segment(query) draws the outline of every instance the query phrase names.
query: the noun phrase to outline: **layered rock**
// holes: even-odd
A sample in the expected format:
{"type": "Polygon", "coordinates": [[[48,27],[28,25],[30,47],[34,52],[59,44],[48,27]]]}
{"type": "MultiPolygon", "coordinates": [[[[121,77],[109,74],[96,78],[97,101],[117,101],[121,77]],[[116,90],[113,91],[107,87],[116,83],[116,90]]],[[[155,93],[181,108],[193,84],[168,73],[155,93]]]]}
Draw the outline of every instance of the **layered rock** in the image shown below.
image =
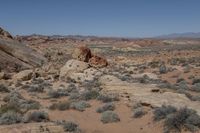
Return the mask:
{"type": "Polygon", "coordinates": [[[22,69],[27,69],[39,66],[46,62],[46,58],[42,55],[36,51],[21,43],[13,39],[12,38],[12,37],[8,32],[2,31],[1,27],[0,30],[0,62],[1,62],[0,66],[0,70],[4,71],[8,71],[10,72],[24,70],[22,69]]]}

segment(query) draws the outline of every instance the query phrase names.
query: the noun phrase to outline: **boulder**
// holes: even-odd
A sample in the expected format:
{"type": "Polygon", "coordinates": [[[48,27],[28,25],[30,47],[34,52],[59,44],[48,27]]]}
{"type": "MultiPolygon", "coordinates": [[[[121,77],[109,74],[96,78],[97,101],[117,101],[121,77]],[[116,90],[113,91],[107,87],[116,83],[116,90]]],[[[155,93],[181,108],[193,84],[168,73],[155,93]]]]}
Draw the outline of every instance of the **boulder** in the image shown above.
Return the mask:
{"type": "Polygon", "coordinates": [[[26,70],[22,71],[14,75],[13,78],[15,80],[19,80],[26,81],[31,79],[33,74],[33,70],[26,70]]]}
{"type": "Polygon", "coordinates": [[[95,68],[99,68],[106,67],[108,64],[107,60],[104,58],[94,55],[93,57],[89,59],[89,65],[95,68]]]}
{"type": "Polygon", "coordinates": [[[78,60],[81,61],[88,62],[92,55],[91,54],[91,50],[88,48],[84,46],[82,46],[75,48],[75,49],[72,55],[73,58],[78,60]]]}
{"type": "Polygon", "coordinates": [[[60,69],[60,78],[66,77],[70,77],[68,76],[72,73],[75,73],[82,72],[89,67],[88,63],[72,59],[68,61],[67,61],[65,65],[60,69]]]}

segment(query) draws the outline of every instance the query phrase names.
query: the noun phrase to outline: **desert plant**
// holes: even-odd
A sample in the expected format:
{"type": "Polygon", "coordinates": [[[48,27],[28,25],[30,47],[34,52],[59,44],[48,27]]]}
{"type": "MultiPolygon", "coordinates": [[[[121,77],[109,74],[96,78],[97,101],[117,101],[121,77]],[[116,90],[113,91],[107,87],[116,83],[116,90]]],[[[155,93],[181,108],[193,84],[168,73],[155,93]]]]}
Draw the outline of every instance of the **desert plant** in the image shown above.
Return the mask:
{"type": "Polygon", "coordinates": [[[119,116],[115,113],[112,111],[106,111],[102,113],[101,120],[103,123],[108,123],[119,122],[120,120],[119,116]]]}
{"type": "Polygon", "coordinates": [[[101,94],[96,98],[99,100],[105,103],[108,102],[119,101],[119,96],[116,94],[101,94]]]}
{"type": "Polygon", "coordinates": [[[159,68],[159,70],[160,74],[164,74],[167,73],[167,68],[163,63],[159,68]]]}
{"type": "Polygon", "coordinates": [[[42,111],[37,111],[27,114],[26,118],[25,118],[24,122],[44,122],[42,121],[46,122],[44,121],[49,121],[49,117],[47,113],[42,111]]]}
{"type": "Polygon", "coordinates": [[[197,83],[200,83],[200,78],[194,78],[192,82],[193,85],[197,83]]]}
{"type": "Polygon", "coordinates": [[[52,110],[53,110],[57,109],[62,111],[65,110],[70,109],[70,104],[72,104],[68,101],[63,101],[61,102],[52,104],[49,108],[52,110]]]}
{"type": "Polygon", "coordinates": [[[86,108],[90,107],[90,104],[84,101],[75,101],[77,102],[72,102],[70,106],[70,108],[83,112],[81,111],[85,111],[86,108]]]}
{"type": "Polygon", "coordinates": [[[0,92],[4,92],[7,93],[11,91],[7,88],[9,87],[4,86],[6,85],[0,84],[0,92]]]}
{"type": "Polygon", "coordinates": [[[81,133],[81,129],[80,129],[78,124],[72,121],[58,121],[56,122],[57,124],[62,126],[65,132],[69,132],[72,133],[70,132],[75,133],[81,133]]]}
{"type": "Polygon", "coordinates": [[[14,111],[9,111],[5,113],[3,113],[0,117],[0,125],[4,124],[8,125],[9,124],[20,123],[22,121],[22,117],[21,114],[18,113],[14,111]]]}
{"type": "Polygon", "coordinates": [[[64,96],[68,96],[69,95],[67,90],[65,89],[60,89],[56,90],[50,90],[48,93],[49,98],[59,98],[64,96]]]}
{"type": "Polygon", "coordinates": [[[144,109],[145,108],[139,107],[141,108],[134,109],[133,116],[135,118],[140,118],[147,113],[144,109]]]}
{"type": "Polygon", "coordinates": [[[43,92],[44,90],[44,86],[40,85],[30,85],[27,89],[28,92],[43,92]]]}
{"type": "Polygon", "coordinates": [[[88,100],[95,99],[99,96],[99,92],[96,90],[86,90],[86,91],[82,93],[80,97],[81,97],[82,100],[88,100]]]}
{"type": "Polygon", "coordinates": [[[196,111],[186,108],[182,108],[175,113],[168,115],[165,121],[164,122],[164,126],[165,132],[169,132],[173,131],[177,132],[181,132],[181,131],[183,127],[193,132],[198,130],[200,126],[200,116],[198,115],[197,115],[196,111]]]}
{"type": "Polygon", "coordinates": [[[115,110],[115,106],[114,103],[107,103],[101,107],[99,107],[96,111],[96,112],[101,113],[107,111],[111,110],[109,111],[111,111],[115,110]]]}
{"type": "Polygon", "coordinates": [[[162,120],[160,119],[165,119],[167,116],[168,115],[176,112],[178,110],[174,107],[169,105],[168,106],[164,105],[161,106],[163,107],[159,107],[155,109],[153,113],[154,113],[154,120],[157,121],[162,120]]]}
{"type": "Polygon", "coordinates": [[[191,90],[198,92],[200,92],[200,83],[194,83],[196,84],[192,85],[191,90]]]}

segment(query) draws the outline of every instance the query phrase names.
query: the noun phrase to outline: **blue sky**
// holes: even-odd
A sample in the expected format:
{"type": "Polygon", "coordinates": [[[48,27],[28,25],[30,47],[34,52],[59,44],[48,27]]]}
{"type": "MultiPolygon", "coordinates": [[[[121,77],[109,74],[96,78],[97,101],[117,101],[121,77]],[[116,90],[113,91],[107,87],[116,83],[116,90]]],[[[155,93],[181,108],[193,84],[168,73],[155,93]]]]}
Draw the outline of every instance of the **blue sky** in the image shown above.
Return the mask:
{"type": "Polygon", "coordinates": [[[0,0],[0,26],[4,28],[15,35],[25,35],[34,33],[48,35],[60,34],[61,35],[89,35],[108,36],[131,37],[148,37],[171,33],[194,32],[200,32],[200,0],[0,0]]]}

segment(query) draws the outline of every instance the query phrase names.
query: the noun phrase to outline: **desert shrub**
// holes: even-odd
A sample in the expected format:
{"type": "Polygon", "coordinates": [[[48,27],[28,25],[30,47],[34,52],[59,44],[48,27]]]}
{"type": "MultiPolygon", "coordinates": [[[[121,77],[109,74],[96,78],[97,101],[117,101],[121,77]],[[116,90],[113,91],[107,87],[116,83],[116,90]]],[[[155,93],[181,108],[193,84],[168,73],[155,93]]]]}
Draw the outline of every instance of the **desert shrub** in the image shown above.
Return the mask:
{"type": "Polygon", "coordinates": [[[150,79],[148,75],[144,74],[146,75],[141,76],[143,77],[139,79],[140,81],[140,83],[148,83],[149,79],[150,79]]]}
{"type": "Polygon", "coordinates": [[[5,105],[1,105],[0,110],[0,116],[5,113],[8,112],[12,112],[21,113],[21,109],[19,108],[20,107],[15,104],[3,104],[5,105]]]}
{"type": "Polygon", "coordinates": [[[21,109],[21,110],[26,111],[33,109],[39,109],[40,105],[39,102],[38,102],[31,100],[27,100],[23,97],[18,92],[14,91],[12,92],[5,97],[4,97],[3,101],[4,99],[5,103],[6,101],[8,105],[14,105],[21,109]]]}
{"type": "Polygon", "coordinates": [[[176,81],[176,83],[178,83],[182,81],[186,81],[185,80],[184,78],[178,78],[176,81]]]}
{"type": "Polygon", "coordinates": [[[140,118],[147,113],[144,109],[145,108],[139,107],[141,108],[134,109],[133,116],[135,118],[140,118]]]}
{"type": "Polygon", "coordinates": [[[164,74],[167,73],[167,68],[163,63],[159,68],[159,70],[160,74],[164,74]]]}
{"type": "Polygon", "coordinates": [[[103,123],[108,123],[119,122],[120,120],[119,116],[115,113],[112,111],[106,111],[102,113],[101,120],[103,123]]]}
{"type": "Polygon", "coordinates": [[[7,93],[11,91],[7,88],[9,87],[4,86],[6,85],[0,84],[0,92],[4,92],[7,93]]]}
{"type": "Polygon", "coordinates": [[[64,96],[68,96],[69,95],[67,90],[65,89],[60,89],[56,90],[50,90],[48,93],[49,98],[59,98],[64,96]]]}
{"type": "Polygon", "coordinates": [[[99,100],[105,103],[108,102],[119,101],[119,96],[116,94],[101,94],[96,98],[99,100]]]}
{"type": "Polygon", "coordinates": [[[187,90],[189,89],[189,86],[188,86],[186,81],[182,80],[184,81],[180,81],[180,82],[176,84],[177,88],[187,90]]]}
{"type": "Polygon", "coordinates": [[[179,87],[175,85],[171,84],[167,82],[163,83],[161,83],[156,86],[162,89],[165,88],[175,90],[179,89],[179,87]]]}
{"type": "Polygon", "coordinates": [[[18,113],[14,111],[7,111],[9,112],[3,113],[0,117],[0,125],[6,124],[7,125],[11,124],[20,123],[22,121],[22,117],[21,114],[18,113]]]}
{"type": "Polygon", "coordinates": [[[43,92],[44,90],[44,86],[40,85],[30,85],[27,89],[28,92],[43,92]]]}
{"type": "Polygon", "coordinates": [[[52,104],[49,108],[52,110],[53,110],[57,109],[62,111],[65,110],[70,109],[70,102],[68,101],[63,101],[61,102],[52,104]]]}
{"type": "Polygon", "coordinates": [[[76,100],[80,99],[80,96],[82,96],[78,93],[70,93],[69,99],[72,100],[76,100]]]}
{"type": "Polygon", "coordinates": [[[101,107],[99,107],[96,111],[96,112],[101,113],[107,111],[111,111],[115,110],[115,106],[114,103],[107,103],[101,107]]]}
{"type": "Polygon", "coordinates": [[[200,83],[195,83],[191,88],[191,90],[198,92],[200,92],[200,83]]]}
{"type": "Polygon", "coordinates": [[[82,100],[88,100],[95,99],[99,96],[99,92],[95,90],[86,90],[86,91],[82,93],[80,97],[81,97],[82,100]]]}
{"type": "Polygon", "coordinates": [[[79,130],[79,125],[73,122],[69,121],[70,122],[65,122],[63,125],[64,131],[69,132],[79,132],[80,128],[79,130]]]}
{"type": "Polygon", "coordinates": [[[170,132],[172,131],[177,132],[181,132],[181,129],[184,128],[188,129],[188,130],[193,132],[198,130],[200,126],[200,116],[198,115],[197,115],[196,111],[186,108],[182,108],[175,113],[171,114],[167,116],[165,121],[164,122],[164,126],[165,132],[170,132]]]}
{"type": "Polygon", "coordinates": [[[74,85],[76,84],[69,84],[67,88],[67,92],[70,93],[77,93],[78,91],[76,86],[74,85]]]}
{"type": "Polygon", "coordinates": [[[70,108],[80,111],[85,111],[86,108],[90,107],[90,104],[84,101],[75,101],[77,102],[72,102],[70,106],[70,108]]]}
{"type": "Polygon", "coordinates": [[[197,83],[200,83],[200,78],[194,78],[192,82],[193,85],[197,83]]]}
{"type": "Polygon", "coordinates": [[[31,100],[23,100],[25,101],[22,101],[19,103],[19,107],[27,111],[33,109],[39,109],[40,107],[40,106],[39,102],[31,100]]]}
{"type": "Polygon", "coordinates": [[[57,121],[57,124],[62,126],[65,132],[81,133],[81,131],[78,124],[72,121],[57,121]]]}
{"type": "Polygon", "coordinates": [[[24,122],[44,122],[49,121],[49,117],[47,113],[42,111],[36,111],[28,114],[27,115],[24,122]]]}
{"type": "Polygon", "coordinates": [[[176,112],[178,110],[174,107],[169,105],[169,106],[162,105],[164,106],[160,107],[159,107],[155,109],[153,113],[154,113],[154,120],[157,121],[162,120],[160,119],[165,119],[167,116],[168,115],[176,112]]]}

